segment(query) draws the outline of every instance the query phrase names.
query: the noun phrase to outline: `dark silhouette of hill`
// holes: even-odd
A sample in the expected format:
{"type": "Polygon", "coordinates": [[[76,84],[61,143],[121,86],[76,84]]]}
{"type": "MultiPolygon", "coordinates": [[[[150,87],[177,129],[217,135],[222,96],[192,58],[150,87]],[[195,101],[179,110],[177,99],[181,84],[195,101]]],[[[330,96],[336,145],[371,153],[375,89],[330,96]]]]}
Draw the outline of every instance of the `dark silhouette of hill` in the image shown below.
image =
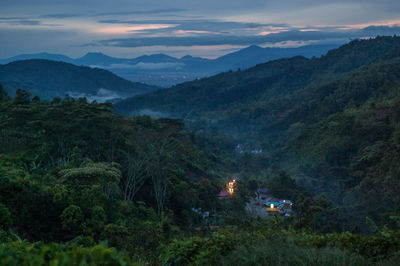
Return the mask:
{"type": "Polygon", "coordinates": [[[103,101],[115,98],[122,98],[144,93],[157,89],[157,87],[151,86],[141,83],[134,83],[119,77],[112,73],[103,69],[78,66],[68,63],[37,59],[27,60],[13,62],[5,65],[0,65],[0,82],[8,93],[13,95],[18,88],[23,88],[28,91],[33,95],[36,95],[44,99],[50,99],[56,96],[63,96],[68,93],[74,96],[93,97],[103,101]]]}

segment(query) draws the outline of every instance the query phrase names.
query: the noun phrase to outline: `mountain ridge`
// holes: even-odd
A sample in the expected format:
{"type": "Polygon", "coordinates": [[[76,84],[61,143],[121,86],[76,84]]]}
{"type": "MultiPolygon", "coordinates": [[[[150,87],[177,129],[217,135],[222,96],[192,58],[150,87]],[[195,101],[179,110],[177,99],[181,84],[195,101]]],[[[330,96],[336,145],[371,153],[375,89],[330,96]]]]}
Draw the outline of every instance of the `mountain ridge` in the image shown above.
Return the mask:
{"type": "MultiPolygon", "coordinates": [[[[203,97],[198,104],[189,103],[176,105],[184,112],[190,112],[192,108],[198,108],[202,103],[206,103],[207,98],[216,93],[213,86],[220,86],[224,85],[228,87],[230,91],[235,90],[240,90],[240,86],[251,87],[248,83],[252,84],[258,79],[259,87],[269,88],[269,84],[274,84],[271,82],[278,82],[277,92],[281,92],[283,87],[287,90],[288,86],[284,87],[278,80],[286,77],[290,77],[293,86],[297,86],[306,79],[322,80],[328,75],[337,75],[351,71],[359,67],[370,63],[374,60],[386,59],[380,53],[375,56],[371,55],[375,50],[374,46],[369,49],[363,45],[370,44],[366,41],[353,41],[348,44],[344,45],[337,49],[330,50],[327,54],[319,58],[309,59],[300,56],[270,61],[245,70],[233,72],[225,72],[211,77],[198,80],[177,85],[165,90],[146,95],[141,96],[140,103],[135,101],[135,108],[146,105],[147,99],[157,97],[162,95],[163,103],[168,104],[168,94],[174,92],[176,97],[169,100],[183,100],[181,95],[188,96],[188,93],[195,93],[193,88],[204,90],[201,94],[203,97]],[[354,53],[354,46],[359,46],[360,50],[354,53]],[[319,75],[325,75],[326,76],[317,77],[319,75]],[[186,106],[189,109],[182,109],[186,106]],[[298,77],[302,74],[302,79],[298,77]],[[263,85],[262,82],[268,82],[263,85]]],[[[383,49],[389,54],[385,57],[398,56],[398,49],[393,49],[390,41],[386,42],[382,42],[387,46],[383,49]]],[[[396,40],[397,46],[399,38],[397,37],[389,40],[396,40]]],[[[380,42],[380,39],[370,41],[376,43],[380,42]]],[[[228,90],[225,90],[225,97],[220,97],[226,99],[228,90]]],[[[127,99],[119,104],[127,103],[130,99],[127,99]]],[[[237,97],[240,100],[244,99],[237,97]]],[[[254,95],[254,91],[251,95],[254,95]]]]}
{"type": "Polygon", "coordinates": [[[9,95],[14,95],[16,89],[21,88],[28,91],[34,96],[38,96],[44,99],[51,99],[56,96],[62,97],[66,94],[75,97],[87,97],[92,100],[103,101],[131,96],[138,94],[148,92],[159,88],[141,83],[135,83],[124,79],[106,70],[98,68],[92,68],[85,66],[79,66],[69,63],[40,59],[31,59],[29,60],[16,61],[5,65],[0,65],[0,82],[9,95]]]}
{"type": "Polygon", "coordinates": [[[56,61],[63,61],[77,65],[93,66],[107,69],[120,76],[126,79],[166,87],[190,80],[214,75],[218,73],[230,70],[244,69],[255,65],[261,63],[280,58],[301,55],[308,57],[318,56],[339,45],[318,45],[314,44],[293,48],[264,48],[253,45],[225,55],[215,59],[210,59],[190,56],[185,56],[178,58],[163,54],[158,54],[144,55],[133,58],[121,58],[113,57],[97,52],[90,52],[80,57],[74,59],[62,55],[41,53],[37,54],[27,54],[13,57],[6,59],[0,59],[0,64],[8,63],[15,60],[24,59],[41,59],[41,57],[46,57],[43,59],[53,59],[56,61]]]}
{"type": "Polygon", "coordinates": [[[284,171],[295,178],[299,183],[314,195],[324,194],[331,200],[357,214],[358,219],[353,219],[353,225],[363,223],[366,217],[384,217],[373,211],[379,208],[393,214],[392,206],[397,206],[399,189],[398,181],[400,149],[400,37],[378,37],[373,39],[353,41],[318,58],[296,57],[276,60],[245,70],[233,72],[225,72],[215,76],[181,84],[164,90],[134,97],[116,103],[115,107],[118,112],[131,115],[142,114],[177,117],[184,119],[188,128],[201,134],[205,131],[215,135],[219,131],[234,139],[233,152],[236,146],[245,147],[237,156],[243,160],[243,168],[250,172],[254,164],[266,176],[272,176],[284,171]],[[252,154],[253,150],[261,151],[258,155],[252,154]]]}

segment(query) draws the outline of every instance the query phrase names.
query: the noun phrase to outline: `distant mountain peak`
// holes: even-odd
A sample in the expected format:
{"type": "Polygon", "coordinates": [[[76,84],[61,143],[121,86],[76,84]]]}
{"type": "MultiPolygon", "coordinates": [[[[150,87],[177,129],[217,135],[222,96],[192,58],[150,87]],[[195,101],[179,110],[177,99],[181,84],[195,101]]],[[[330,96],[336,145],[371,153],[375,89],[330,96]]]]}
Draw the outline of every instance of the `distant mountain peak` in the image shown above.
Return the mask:
{"type": "Polygon", "coordinates": [[[100,52],[89,52],[87,53],[82,57],[80,58],[86,58],[90,57],[91,58],[96,57],[113,58],[100,52]]]}
{"type": "Polygon", "coordinates": [[[159,53],[158,54],[144,55],[137,58],[172,58],[176,59],[175,58],[165,54],[159,53]]]}
{"type": "Polygon", "coordinates": [[[186,55],[181,58],[182,59],[191,59],[194,57],[190,55],[186,55]]]}
{"type": "Polygon", "coordinates": [[[263,48],[257,45],[251,45],[246,48],[243,49],[263,49],[263,48]]]}

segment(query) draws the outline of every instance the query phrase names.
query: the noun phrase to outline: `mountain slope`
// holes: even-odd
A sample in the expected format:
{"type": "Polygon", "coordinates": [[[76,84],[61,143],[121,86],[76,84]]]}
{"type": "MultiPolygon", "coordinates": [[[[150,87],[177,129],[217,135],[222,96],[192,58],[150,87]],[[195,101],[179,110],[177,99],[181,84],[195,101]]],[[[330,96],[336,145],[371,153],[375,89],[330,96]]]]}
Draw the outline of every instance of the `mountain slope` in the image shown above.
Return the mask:
{"type": "Polygon", "coordinates": [[[274,48],[268,47],[264,48],[254,45],[226,55],[225,55],[214,60],[216,65],[221,69],[221,71],[242,69],[251,67],[261,63],[282,58],[286,58],[296,56],[303,56],[309,58],[316,56],[320,56],[324,54],[328,51],[337,47],[337,45],[310,45],[294,48],[274,48]]]}
{"type": "Polygon", "coordinates": [[[162,91],[125,100],[116,105],[121,112],[130,113],[146,109],[162,112],[167,112],[173,115],[186,118],[198,117],[207,117],[207,113],[211,111],[219,111],[218,115],[212,114],[209,118],[214,117],[221,118],[224,113],[228,112],[226,108],[231,108],[230,112],[236,113],[237,108],[236,104],[242,104],[264,102],[275,102],[286,95],[294,93],[308,86],[317,86],[339,77],[370,63],[399,56],[400,38],[390,38],[381,38],[365,41],[354,41],[337,49],[329,51],[325,57],[310,59],[299,57],[277,60],[262,64],[244,71],[228,72],[211,77],[181,84],[162,91]]]}
{"type": "Polygon", "coordinates": [[[353,41],[317,59],[297,57],[269,62],[244,71],[224,73],[213,77],[183,84],[161,91],[128,99],[116,104],[116,110],[130,114],[147,113],[163,115],[173,115],[184,118],[192,129],[211,129],[215,127],[235,137],[242,147],[248,147],[249,154],[243,156],[243,171],[251,171],[251,149],[262,149],[261,158],[265,176],[270,176],[284,170],[315,195],[324,194],[338,205],[343,207],[352,224],[345,224],[350,228],[364,223],[367,215],[379,224],[387,224],[390,216],[398,216],[400,203],[400,163],[400,37],[379,37],[371,40],[353,41]]]}
{"type": "Polygon", "coordinates": [[[84,96],[102,101],[114,98],[122,98],[148,92],[158,88],[140,83],[133,83],[117,76],[106,70],[96,68],[82,67],[67,63],[35,59],[31,60],[18,61],[4,65],[0,65],[0,83],[9,94],[14,95],[16,88],[22,88],[44,99],[50,99],[56,96],[63,96],[68,93],[72,96],[84,96]]]}
{"type": "Polygon", "coordinates": [[[373,218],[378,224],[387,224],[389,216],[399,215],[399,209],[395,207],[400,204],[399,194],[400,152],[400,56],[394,59],[373,64],[354,73],[350,76],[331,83],[318,89],[312,101],[307,103],[310,109],[296,108],[292,111],[298,118],[285,130],[281,130],[281,134],[286,135],[286,143],[282,143],[283,148],[277,152],[276,160],[282,168],[301,179],[306,187],[315,194],[324,193],[336,202],[345,206],[351,216],[353,225],[363,223],[366,216],[373,218]]]}
{"type": "Polygon", "coordinates": [[[105,55],[101,53],[87,53],[87,54],[79,58],[73,60],[72,63],[76,65],[93,66],[93,65],[100,66],[108,66],[112,64],[116,64],[123,63],[123,59],[116,58],[105,55]]]}
{"type": "Polygon", "coordinates": [[[228,54],[215,59],[210,59],[188,56],[177,58],[162,54],[145,55],[134,58],[117,58],[108,56],[101,53],[88,53],[80,58],[72,59],[62,55],[42,53],[36,54],[27,54],[5,59],[0,59],[0,63],[9,63],[17,60],[36,59],[44,59],[67,62],[77,65],[93,66],[107,69],[120,76],[129,80],[144,82],[148,84],[154,84],[167,87],[173,85],[190,80],[213,75],[224,71],[242,69],[254,66],[260,63],[275,59],[300,55],[307,57],[319,56],[325,53],[330,49],[337,47],[337,45],[309,45],[296,48],[262,48],[258,46],[251,46],[228,54]]]}
{"type": "Polygon", "coordinates": [[[57,61],[65,62],[69,63],[73,63],[74,59],[71,58],[67,56],[59,54],[53,54],[42,52],[44,53],[28,54],[23,54],[8,58],[4,59],[0,59],[0,64],[7,64],[16,61],[26,60],[35,59],[41,59],[57,61]]]}

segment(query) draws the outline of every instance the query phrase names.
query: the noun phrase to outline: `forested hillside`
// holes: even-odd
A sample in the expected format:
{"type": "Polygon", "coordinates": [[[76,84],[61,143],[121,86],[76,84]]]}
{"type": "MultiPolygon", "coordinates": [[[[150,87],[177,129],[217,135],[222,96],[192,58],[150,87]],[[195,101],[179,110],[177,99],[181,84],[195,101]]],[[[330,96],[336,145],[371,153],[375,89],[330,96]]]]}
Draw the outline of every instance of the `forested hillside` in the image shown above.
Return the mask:
{"type": "Polygon", "coordinates": [[[131,82],[119,77],[112,73],[106,70],[95,68],[77,66],[67,63],[47,60],[33,59],[13,62],[5,65],[0,65],[0,82],[4,88],[10,95],[14,95],[16,89],[21,88],[28,91],[34,95],[49,100],[56,96],[63,97],[68,94],[78,97],[86,97],[100,101],[104,101],[119,98],[123,98],[154,91],[157,87],[136,82],[131,82]]]}
{"type": "Polygon", "coordinates": [[[386,224],[390,216],[398,215],[400,200],[396,195],[400,192],[398,173],[398,136],[399,120],[398,107],[400,99],[400,37],[378,37],[370,40],[356,40],[329,52],[321,58],[308,59],[301,57],[277,60],[243,71],[224,73],[210,78],[182,84],[166,90],[125,100],[116,105],[117,111],[130,114],[150,112],[183,118],[193,130],[220,130],[234,137],[244,149],[245,154],[240,157],[242,161],[241,171],[264,180],[284,169],[313,195],[325,194],[337,206],[344,207],[347,229],[363,224],[366,216],[370,217],[380,224],[386,224]],[[251,150],[262,150],[260,154],[254,155],[251,150]]]}
{"type": "MultiPolygon", "coordinates": [[[[218,123],[225,123],[226,119],[248,115],[258,116],[273,112],[268,107],[284,114],[293,107],[291,100],[301,91],[310,94],[316,89],[336,79],[344,76],[359,68],[372,63],[395,58],[400,55],[400,37],[380,37],[370,40],[356,40],[337,49],[332,50],[320,58],[309,59],[302,57],[296,57],[285,59],[281,59],[262,64],[244,71],[228,72],[211,77],[181,84],[168,89],[124,100],[116,104],[117,110],[126,113],[134,113],[144,109],[150,109],[156,111],[168,112],[172,115],[191,119],[218,120],[218,123]]],[[[244,123],[229,123],[225,126],[232,126],[238,132],[238,126],[244,123]]],[[[252,119],[246,122],[253,123],[252,119]]]]}
{"type": "Polygon", "coordinates": [[[348,226],[344,210],[323,196],[314,197],[285,173],[270,176],[267,180],[258,181],[243,174],[235,186],[235,193],[223,199],[216,198],[229,176],[243,167],[228,154],[224,153],[226,142],[217,135],[209,136],[201,132],[193,133],[184,130],[182,121],[177,119],[153,119],[147,116],[129,118],[114,114],[110,103],[89,103],[83,98],[54,98],[51,102],[41,100],[22,90],[16,90],[16,96],[11,99],[0,86],[0,264],[9,265],[87,264],[100,265],[221,265],[277,264],[292,265],[300,261],[313,265],[371,265],[377,262],[383,265],[396,265],[399,259],[397,252],[400,247],[398,216],[392,216],[387,227],[379,227],[367,217],[370,235],[360,235],[356,224],[352,232],[325,234],[329,232],[343,232],[348,226]],[[266,185],[276,197],[292,198],[295,203],[292,217],[271,216],[271,219],[259,219],[246,212],[245,207],[257,187],[266,185]],[[287,256],[289,248],[293,254],[287,256]]]}
{"type": "MultiPolygon", "coordinates": [[[[170,119],[155,120],[148,117],[127,118],[113,114],[112,104],[87,103],[85,98],[75,99],[68,97],[62,100],[55,98],[50,102],[42,101],[37,97],[31,97],[26,91],[17,90],[15,98],[10,98],[0,86],[0,241],[13,240],[17,236],[30,241],[63,242],[73,240],[88,246],[107,239],[109,245],[149,259],[154,257],[157,246],[178,234],[180,229],[190,230],[202,224],[201,216],[191,210],[197,208],[211,211],[219,207],[216,198],[224,171],[228,171],[231,164],[219,159],[217,154],[205,148],[206,144],[194,136],[182,131],[182,121],[170,119]]],[[[114,261],[113,253],[99,247],[96,252],[109,255],[110,261],[114,261]]],[[[0,244],[0,261],[5,260],[9,254],[0,244]]],[[[60,246],[59,251],[71,252],[60,246]]],[[[59,249],[53,246],[51,250],[59,249]]]]}

